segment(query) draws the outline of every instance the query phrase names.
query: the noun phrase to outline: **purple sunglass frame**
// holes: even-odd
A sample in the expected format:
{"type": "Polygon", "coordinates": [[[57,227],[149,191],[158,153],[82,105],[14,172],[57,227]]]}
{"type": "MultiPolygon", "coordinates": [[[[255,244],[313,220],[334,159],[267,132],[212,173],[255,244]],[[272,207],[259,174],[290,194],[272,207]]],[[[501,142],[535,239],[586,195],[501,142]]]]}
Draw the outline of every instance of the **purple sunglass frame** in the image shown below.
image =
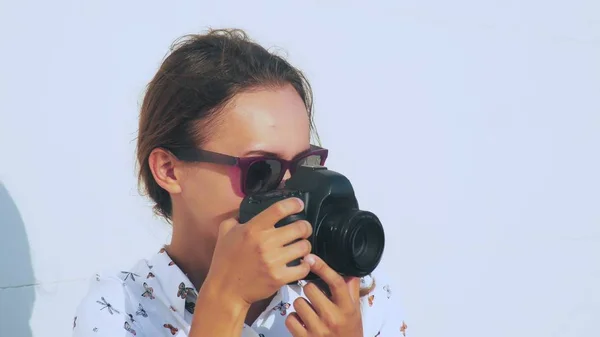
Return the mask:
{"type": "Polygon", "coordinates": [[[237,157],[211,151],[195,148],[179,148],[169,149],[170,152],[180,160],[187,162],[200,162],[218,164],[239,167],[241,172],[241,187],[242,191],[246,196],[246,180],[248,171],[251,165],[261,161],[270,160],[278,161],[282,167],[276,180],[277,186],[281,182],[286,172],[289,170],[291,174],[294,174],[298,164],[302,160],[311,156],[320,156],[321,161],[319,165],[324,165],[328,155],[328,150],[315,145],[311,145],[310,149],[299,154],[291,160],[287,160],[272,156],[263,156],[237,157]]]}

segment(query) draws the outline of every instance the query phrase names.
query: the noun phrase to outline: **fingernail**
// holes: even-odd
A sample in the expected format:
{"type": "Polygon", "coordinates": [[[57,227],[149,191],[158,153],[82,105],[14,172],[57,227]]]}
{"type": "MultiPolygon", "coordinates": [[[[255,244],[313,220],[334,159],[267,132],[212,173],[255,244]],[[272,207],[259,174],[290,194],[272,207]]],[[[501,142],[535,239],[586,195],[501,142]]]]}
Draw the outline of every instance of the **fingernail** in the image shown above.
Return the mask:
{"type": "Polygon", "coordinates": [[[298,198],[295,198],[299,204],[302,209],[304,206],[304,204],[302,200],[298,198]]]}
{"type": "Polygon", "coordinates": [[[313,255],[309,255],[307,256],[306,256],[304,260],[311,266],[313,266],[314,265],[316,261],[314,256],[313,255]]]}

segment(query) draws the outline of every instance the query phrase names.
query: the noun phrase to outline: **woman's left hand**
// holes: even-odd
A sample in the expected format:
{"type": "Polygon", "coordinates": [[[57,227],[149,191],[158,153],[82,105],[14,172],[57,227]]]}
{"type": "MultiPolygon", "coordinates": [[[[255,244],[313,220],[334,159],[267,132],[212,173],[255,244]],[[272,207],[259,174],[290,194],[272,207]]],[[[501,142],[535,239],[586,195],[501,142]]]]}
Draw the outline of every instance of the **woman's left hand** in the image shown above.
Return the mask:
{"type": "Polygon", "coordinates": [[[311,271],[327,283],[331,292],[331,299],[325,295],[321,289],[311,282],[304,286],[304,292],[310,302],[301,297],[294,301],[294,307],[296,312],[289,315],[286,320],[286,326],[294,337],[363,337],[363,330],[360,307],[359,288],[359,279],[355,277],[345,279],[330,267],[320,258],[311,254],[304,259],[311,265],[311,271]]]}

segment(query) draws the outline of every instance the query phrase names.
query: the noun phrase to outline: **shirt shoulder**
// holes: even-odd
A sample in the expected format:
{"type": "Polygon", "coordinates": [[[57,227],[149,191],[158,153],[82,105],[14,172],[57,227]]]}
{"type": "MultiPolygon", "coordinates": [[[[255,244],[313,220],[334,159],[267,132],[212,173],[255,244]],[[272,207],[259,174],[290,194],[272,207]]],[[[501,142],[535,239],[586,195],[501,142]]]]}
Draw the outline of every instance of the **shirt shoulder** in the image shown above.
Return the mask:
{"type": "Polygon", "coordinates": [[[402,304],[401,293],[387,272],[385,266],[381,265],[374,270],[372,274],[361,279],[361,310],[363,319],[364,337],[405,337],[406,333],[405,312],[402,304]]]}
{"type": "Polygon", "coordinates": [[[113,336],[117,337],[124,336],[141,336],[138,332],[139,328],[137,323],[133,317],[128,313],[135,312],[133,304],[129,297],[127,288],[125,286],[123,279],[118,276],[96,274],[90,281],[90,285],[86,294],[80,302],[75,312],[73,323],[73,337],[83,337],[92,336],[96,337],[113,336]]]}
{"type": "Polygon", "coordinates": [[[175,336],[184,336],[186,332],[181,330],[189,328],[189,324],[185,321],[183,299],[175,305],[174,300],[183,298],[177,276],[181,273],[167,256],[161,251],[148,260],[139,260],[133,267],[126,270],[97,274],[91,279],[88,291],[77,307],[73,323],[73,337],[97,337],[112,336],[116,337],[175,336]]]}

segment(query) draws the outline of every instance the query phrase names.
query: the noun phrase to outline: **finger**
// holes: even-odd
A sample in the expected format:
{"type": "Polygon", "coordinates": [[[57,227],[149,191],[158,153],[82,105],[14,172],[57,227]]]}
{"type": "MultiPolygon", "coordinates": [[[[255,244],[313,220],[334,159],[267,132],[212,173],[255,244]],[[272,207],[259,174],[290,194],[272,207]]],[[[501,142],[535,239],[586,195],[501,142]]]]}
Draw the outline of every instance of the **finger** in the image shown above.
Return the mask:
{"type": "Polygon", "coordinates": [[[326,313],[334,310],[334,305],[324,292],[313,282],[310,282],[304,286],[303,289],[306,296],[319,316],[322,317],[326,313]]]}
{"type": "Polygon", "coordinates": [[[339,306],[345,308],[349,308],[354,305],[347,286],[342,276],[330,267],[319,257],[313,254],[311,254],[304,259],[311,265],[311,271],[327,283],[331,292],[333,302],[339,306]]]}
{"type": "Polygon", "coordinates": [[[354,303],[355,303],[359,302],[360,296],[360,278],[356,277],[344,277],[344,279],[348,288],[350,292],[351,297],[354,303]]]}
{"type": "Polygon", "coordinates": [[[286,319],[285,322],[286,327],[293,337],[306,337],[308,336],[308,332],[302,321],[299,316],[295,313],[290,313],[286,319]]]}
{"type": "Polygon", "coordinates": [[[312,306],[305,298],[299,296],[293,303],[296,314],[298,315],[308,331],[316,332],[322,330],[322,324],[321,320],[315,310],[312,306]]]}
{"type": "Polygon", "coordinates": [[[302,201],[297,198],[288,198],[283,200],[282,200],[275,203],[257,215],[251,220],[248,222],[252,226],[256,226],[267,229],[268,228],[274,228],[274,226],[277,222],[286,217],[300,212],[302,211],[304,206],[302,201]]]}
{"type": "Polygon", "coordinates": [[[220,224],[218,233],[218,237],[221,237],[225,235],[233,228],[237,225],[239,224],[236,219],[232,218],[224,221],[220,224]]]}
{"type": "Polygon", "coordinates": [[[298,239],[307,239],[312,233],[312,227],[308,221],[301,220],[282,227],[276,228],[271,236],[273,243],[278,246],[282,246],[294,241],[298,239]]]}
{"type": "Polygon", "coordinates": [[[327,298],[331,299],[332,295],[328,285],[322,279],[318,278],[315,279],[309,282],[313,284],[318,288],[325,294],[327,298]]]}
{"type": "Polygon", "coordinates": [[[279,249],[278,257],[278,261],[286,264],[300,258],[302,258],[310,254],[312,247],[308,240],[301,240],[279,249]]]}
{"type": "Polygon", "coordinates": [[[294,282],[306,278],[310,271],[310,267],[307,262],[301,260],[299,265],[291,266],[283,265],[279,272],[280,277],[279,278],[280,282],[286,284],[294,282]]]}

